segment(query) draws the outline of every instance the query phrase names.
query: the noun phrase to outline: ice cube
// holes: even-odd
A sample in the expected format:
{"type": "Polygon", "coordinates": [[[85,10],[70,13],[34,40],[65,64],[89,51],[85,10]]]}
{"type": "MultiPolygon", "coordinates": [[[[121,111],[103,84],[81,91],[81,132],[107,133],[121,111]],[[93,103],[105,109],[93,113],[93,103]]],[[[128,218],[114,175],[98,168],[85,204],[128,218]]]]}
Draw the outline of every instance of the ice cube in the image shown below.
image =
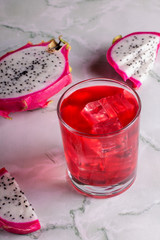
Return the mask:
{"type": "Polygon", "coordinates": [[[85,153],[85,154],[87,157],[92,159],[97,157],[102,158],[109,158],[113,156],[121,153],[121,154],[126,150],[128,142],[128,134],[124,132],[123,132],[119,134],[114,136],[114,135],[109,136],[106,138],[89,138],[83,137],[82,140],[82,148],[85,153]]]}
{"type": "Polygon", "coordinates": [[[91,124],[93,124],[91,125],[98,123],[96,122],[100,122],[107,118],[108,120],[108,115],[105,114],[107,113],[103,113],[103,110],[101,104],[100,105],[99,101],[93,101],[95,102],[91,102],[87,104],[86,105],[82,110],[81,112],[85,119],[91,124]]]}
{"type": "Polygon", "coordinates": [[[102,122],[95,124],[93,128],[92,133],[101,134],[105,134],[113,132],[118,130],[122,128],[122,127],[118,119],[114,118],[115,119],[109,119],[108,121],[102,122]]]}
{"type": "Polygon", "coordinates": [[[133,104],[130,103],[126,98],[124,94],[127,93],[123,92],[125,93],[123,94],[119,94],[112,96],[107,97],[108,104],[110,104],[118,116],[118,114],[125,114],[125,112],[126,112],[133,109],[133,104]]]}
{"type": "Polygon", "coordinates": [[[81,113],[83,116],[88,122],[92,127],[92,133],[97,134],[103,134],[111,132],[116,131],[122,128],[122,126],[120,122],[117,114],[115,110],[112,106],[108,100],[108,97],[88,103],[82,110],[81,113]]]}

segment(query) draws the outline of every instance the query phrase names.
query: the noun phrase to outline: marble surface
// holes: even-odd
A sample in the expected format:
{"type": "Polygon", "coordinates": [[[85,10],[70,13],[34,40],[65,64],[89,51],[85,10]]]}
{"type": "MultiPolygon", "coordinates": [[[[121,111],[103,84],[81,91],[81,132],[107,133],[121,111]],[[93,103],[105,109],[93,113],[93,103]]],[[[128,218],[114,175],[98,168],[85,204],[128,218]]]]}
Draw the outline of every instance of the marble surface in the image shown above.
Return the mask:
{"type": "MultiPolygon", "coordinates": [[[[0,229],[0,240],[27,240],[31,239],[48,240],[54,240],[58,239],[71,240],[160,240],[160,234],[160,109],[159,105],[160,99],[160,59],[159,55],[153,69],[144,83],[138,91],[142,101],[139,155],[137,177],[132,187],[122,194],[113,198],[100,200],[85,197],[76,192],[70,185],[66,176],[66,166],[56,110],[57,102],[63,91],[57,94],[48,108],[27,112],[11,114],[12,121],[0,118],[0,167],[4,166],[15,176],[17,181],[34,207],[42,225],[41,231],[22,236],[10,234],[0,229]]],[[[159,31],[159,24],[160,4],[159,0],[98,0],[30,0],[26,1],[18,0],[0,0],[0,56],[8,51],[24,45],[28,41],[35,43],[62,35],[72,46],[69,58],[72,69],[73,83],[92,77],[109,77],[120,79],[118,75],[106,62],[105,54],[113,38],[119,34],[126,35],[135,31],[159,31]]]]}

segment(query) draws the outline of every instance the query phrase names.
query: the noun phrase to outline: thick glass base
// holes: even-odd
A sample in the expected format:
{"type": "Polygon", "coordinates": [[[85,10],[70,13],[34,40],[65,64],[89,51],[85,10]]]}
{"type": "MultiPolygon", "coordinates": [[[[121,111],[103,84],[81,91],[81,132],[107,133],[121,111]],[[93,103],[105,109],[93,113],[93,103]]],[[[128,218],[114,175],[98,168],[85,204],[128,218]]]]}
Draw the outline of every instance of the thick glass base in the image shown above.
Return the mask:
{"type": "Polygon", "coordinates": [[[79,192],[84,195],[96,198],[107,198],[115,196],[120,194],[127,190],[134,182],[136,176],[135,175],[130,178],[130,179],[114,185],[108,186],[94,186],[86,185],[82,183],[82,185],[80,182],[76,182],[76,181],[72,176],[69,170],[68,171],[68,175],[74,188],[79,192]]]}

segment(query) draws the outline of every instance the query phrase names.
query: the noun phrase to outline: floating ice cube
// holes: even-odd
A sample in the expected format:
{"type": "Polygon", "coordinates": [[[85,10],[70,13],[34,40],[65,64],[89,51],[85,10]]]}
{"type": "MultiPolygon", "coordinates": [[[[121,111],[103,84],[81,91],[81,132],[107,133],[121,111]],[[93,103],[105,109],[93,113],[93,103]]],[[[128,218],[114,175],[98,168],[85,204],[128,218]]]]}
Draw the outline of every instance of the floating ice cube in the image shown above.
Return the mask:
{"type": "Polygon", "coordinates": [[[122,128],[123,128],[126,123],[127,118],[127,114],[129,114],[129,112],[133,110],[134,106],[134,105],[130,103],[126,97],[126,89],[124,93],[123,95],[123,93],[114,95],[115,96],[110,96],[88,103],[83,109],[81,113],[91,126],[92,128],[92,133],[99,134],[104,134],[116,131],[122,128]]]}
{"type": "Polygon", "coordinates": [[[116,112],[112,106],[108,101],[108,98],[102,98],[102,99],[88,103],[83,109],[81,113],[83,116],[89,123],[92,127],[92,132],[96,134],[103,134],[115,131],[120,129],[122,126],[119,120],[116,112]]]}
{"type": "Polygon", "coordinates": [[[127,111],[132,110],[133,110],[133,106],[134,108],[133,104],[130,103],[125,96],[126,92],[125,90],[124,93],[125,94],[119,94],[112,96],[107,97],[106,99],[108,103],[109,104],[110,104],[118,116],[120,114],[125,114],[127,111]]]}
{"type": "Polygon", "coordinates": [[[93,125],[94,124],[96,124],[100,122],[104,122],[104,121],[109,119],[109,117],[107,113],[103,110],[103,106],[99,103],[99,99],[98,101],[91,102],[87,104],[86,105],[82,111],[81,114],[82,112],[82,114],[89,123],[93,125]]]}
{"type": "MultiPolygon", "coordinates": [[[[121,122],[121,119],[126,118],[127,114],[132,111],[134,106],[131,104],[129,99],[130,97],[127,92],[123,92],[114,96],[110,96],[88,103],[83,109],[81,113],[91,126],[93,134],[105,134],[116,131],[124,127],[121,122]]],[[[102,137],[104,138],[99,137],[91,139],[85,138],[83,140],[83,148],[86,154],[92,159],[94,155],[102,159],[112,159],[112,156],[119,161],[119,157],[123,155],[124,156],[132,151],[128,151],[128,132],[123,131],[118,134],[114,135],[108,135],[108,138],[102,137]]],[[[104,166],[105,168],[105,161],[104,166]]]]}

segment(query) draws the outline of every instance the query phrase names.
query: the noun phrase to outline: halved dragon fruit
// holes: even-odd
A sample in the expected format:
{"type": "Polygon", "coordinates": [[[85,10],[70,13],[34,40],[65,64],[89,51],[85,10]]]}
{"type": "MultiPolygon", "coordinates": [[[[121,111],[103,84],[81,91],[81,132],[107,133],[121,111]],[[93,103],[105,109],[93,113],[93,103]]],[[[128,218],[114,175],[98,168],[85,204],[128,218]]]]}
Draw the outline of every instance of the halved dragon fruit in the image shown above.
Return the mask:
{"type": "Polygon", "coordinates": [[[119,38],[115,39],[115,41],[112,46],[108,49],[107,54],[107,59],[108,61],[111,65],[121,76],[124,80],[130,79],[133,83],[133,87],[137,88],[141,86],[142,83],[145,79],[148,74],[148,73],[152,68],[156,58],[160,44],[160,33],[154,32],[136,32],[128,35],[122,38],[121,35],[119,38]]]}
{"type": "Polygon", "coordinates": [[[13,112],[22,111],[33,110],[33,109],[46,107],[50,101],[47,100],[71,82],[71,76],[69,64],[68,59],[68,55],[70,48],[69,44],[64,41],[60,38],[59,44],[53,39],[48,42],[42,42],[39,44],[33,45],[31,42],[22,47],[14,51],[5,54],[4,56],[0,57],[0,115],[4,117],[9,118],[9,113],[13,112]]]}
{"type": "Polygon", "coordinates": [[[41,227],[38,219],[32,206],[28,201],[23,192],[15,180],[5,168],[1,168],[3,169],[0,169],[0,227],[4,229],[9,232],[20,234],[25,234],[30,233],[37,230],[41,227]]]}

